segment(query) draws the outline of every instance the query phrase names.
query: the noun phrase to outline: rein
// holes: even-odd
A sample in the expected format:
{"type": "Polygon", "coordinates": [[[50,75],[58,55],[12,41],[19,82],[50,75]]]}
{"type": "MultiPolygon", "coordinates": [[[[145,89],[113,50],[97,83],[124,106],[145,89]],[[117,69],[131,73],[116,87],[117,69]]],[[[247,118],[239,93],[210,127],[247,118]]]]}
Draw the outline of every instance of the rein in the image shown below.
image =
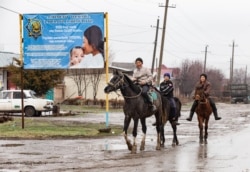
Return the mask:
{"type": "Polygon", "coordinates": [[[142,89],[140,89],[140,91],[137,95],[133,96],[122,96],[125,98],[131,99],[136,98],[140,96],[142,92],[142,89]]]}
{"type": "MultiPolygon", "coordinates": [[[[117,87],[125,85],[124,84],[124,75],[122,75],[122,78],[115,84],[109,82],[108,85],[115,88],[116,90],[117,88],[117,87]]],[[[127,96],[123,95],[124,98],[130,99],[139,98],[137,97],[141,96],[142,90],[140,87],[140,91],[137,95],[133,96],[127,96]]],[[[121,95],[115,91],[115,93],[119,96],[121,95]]]]}

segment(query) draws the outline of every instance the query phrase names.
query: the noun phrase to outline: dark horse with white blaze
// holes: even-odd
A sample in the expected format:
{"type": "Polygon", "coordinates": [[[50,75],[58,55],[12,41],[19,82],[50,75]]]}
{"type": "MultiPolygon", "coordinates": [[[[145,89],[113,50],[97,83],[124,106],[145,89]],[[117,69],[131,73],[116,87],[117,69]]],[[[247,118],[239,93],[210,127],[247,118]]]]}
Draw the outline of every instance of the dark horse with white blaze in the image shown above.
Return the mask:
{"type": "Polygon", "coordinates": [[[208,132],[208,124],[210,116],[212,112],[212,108],[208,99],[205,95],[203,88],[199,89],[198,88],[195,92],[195,100],[198,101],[198,105],[195,111],[197,115],[199,129],[200,133],[199,138],[200,136],[200,144],[203,144],[204,140],[206,145],[207,144],[208,132]],[[206,131],[203,131],[204,130],[206,131]]]}
{"type": "Polygon", "coordinates": [[[124,120],[124,128],[123,126],[124,137],[129,150],[131,150],[131,153],[136,153],[137,147],[136,138],[137,134],[137,130],[139,119],[142,126],[143,135],[141,143],[140,150],[145,150],[145,141],[147,128],[146,125],[146,118],[152,116],[154,113],[156,121],[157,141],[156,150],[161,150],[160,139],[160,126],[166,121],[167,117],[162,105],[162,101],[160,93],[153,88],[149,91],[156,107],[156,111],[151,112],[149,105],[145,101],[142,95],[141,96],[142,90],[138,85],[134,84],[132,80],[126,75],[121,72],[114,70],[112,78],[108,84],[104,89],[105,93],[111,93],[109,92],[120,90],[124,98],[125,103],[124,104],[123,109],[125,117],[124,120]],[[128,138],[127,131],[132,118],[134,122],[133,133],[134,140],[132,145],[128,138]]]}

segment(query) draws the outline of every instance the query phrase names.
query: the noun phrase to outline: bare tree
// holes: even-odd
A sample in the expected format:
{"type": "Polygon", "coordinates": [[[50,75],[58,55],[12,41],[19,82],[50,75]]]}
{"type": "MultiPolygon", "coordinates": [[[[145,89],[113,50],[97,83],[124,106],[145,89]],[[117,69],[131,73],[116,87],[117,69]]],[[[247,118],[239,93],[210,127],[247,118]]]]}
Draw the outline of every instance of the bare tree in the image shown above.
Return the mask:
{"type": "Polygon", "coordinates": [[[95,69],[97,70],[93,70],[92,74],[90,76],[90,80],[93,87],[93,99],[95,102],[97,94],[99,85],[101,78],[101,77],[103,73],[103,69],[95,69]]]}
{"type": "MultiPolygon", "coordinates": [[[[90,80],[88,76],[88,70],[82,69],[72,69],[68,70],[69,72],[69,76],[75,83],[77,87],[77,90],[78,96],[82,96],[84,91],[85,91],[85,93],[87,92],[87,88],[90,83],[90,80]]],[[[85,96],[86,98],[86,93],[85,96]]]]}
{"type": "Polygon", "coordinates": [[[182,63],[180,78],[180,90],[181,94],[186,95],[184,96],[189,96],[192,92],[196,83],[199,78],[200,73],[201,75],[202,69],[202,62],[198,61],[191,61],[187,59],[182,63]]]}
{"type": "Polygon", "coordinates": [[[218,97],[222,96],[222,93],[224,88],[223,81],[225,77],[224,76],[220,70],[216,69],[208,69],[207,72],[208,77],[208,81],[210,82],[212,86],[212,90],[211,94],[218,97]]]}

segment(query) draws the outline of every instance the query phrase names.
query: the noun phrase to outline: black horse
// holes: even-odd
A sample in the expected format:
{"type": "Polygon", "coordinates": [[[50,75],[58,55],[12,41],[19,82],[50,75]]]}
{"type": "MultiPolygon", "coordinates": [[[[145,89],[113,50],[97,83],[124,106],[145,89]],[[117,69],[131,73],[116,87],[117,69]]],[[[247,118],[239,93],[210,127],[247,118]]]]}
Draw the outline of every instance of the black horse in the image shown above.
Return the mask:
{"type": "MultiPolygon", "coordinates": [[[[177,136],[177,128],[176,123],[181,115],[181,110],[182,104],[178,98],[176,97],[174,97],[174,100],[176,104],[176,112],[174,112],[170,105],[170,103],[168,99],[163,96],[162,99],[163,103],[163,107],[167,113],[167,115],[168,119],[167,119],[170,123],[173,130],[173,135],[172,146],[179,145],[179,142],[177,136]],[[175,117],[175,120],[173,120],[173,117],[175,117]],[[177,114],[172,114],[175,113],[177,114]]],[[[165,124],[164,122],[163,125],[161,127],[161,145],[163,148],[165,141],[164,128],[165,124]]]]}
{"type": "Polygon", "coordinates": [[[154,113],[156,121],[157,141],[156,150],[161,150],[160,139],[160,126],[166,121],[167,117],[162,105],[162,101],[160,93],[153,88],[149,91],[156,107],[156,111],[152,112],[151,113],[149,105],[145,101],[142,95],[141,96],[142,91],[140,87],[132,82],[130,78],[126,75],[121,72],[114,70],[112,78],[104,90],[105,93],[109,93],[113,91],[120,89],[125,101],[123,108],[124,114],[125,114],[123,131],[125,140],[129,150],[133,153],[136,153],[137,147],[136,139],[137,133],[138,121],[140,120],[142,127],[143,135],[141,143],[140,150],[145,150],[145,141],[147,128],[146,125],[146,118],[152,116],[154,113]],[[133,133],[134,140],[132,145],[127,136],[127,131],[132,118],[134,122],[133,133]]]}

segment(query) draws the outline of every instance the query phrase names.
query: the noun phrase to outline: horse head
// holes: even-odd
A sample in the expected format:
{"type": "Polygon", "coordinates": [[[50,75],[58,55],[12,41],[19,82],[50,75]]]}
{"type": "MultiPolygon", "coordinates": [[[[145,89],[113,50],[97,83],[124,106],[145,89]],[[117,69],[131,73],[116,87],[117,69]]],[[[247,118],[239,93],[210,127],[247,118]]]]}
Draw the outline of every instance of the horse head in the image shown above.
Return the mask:
{"type": "Polygon", "coordinates": [[[198,89],[197,91],[196,89],[195,96],[195,100],[199,101],[200,102],[206,102],[206,97],[203,89],[198,89]]]}
{"type": "Polygon", "coordinates": [[[104,92],[107,93],[111,93],[109,92],[115,91],[121,88],[124,84],[124,74],[121,72],[117,70],[114,70],[113,72],[113,76],[108,83],[108,85],[104,88],[104,92]]]}
{"type": "Polygon", "coordinates": [[[130,95],[134,95],[132,94],[140,95],[141,93],[141,88],[129,78],[130,77],[117,70],[114,70],[113,72],[113,76],[110,81],[109,81],[107,86],[104,88],[104,92],[108,94],[109,93],[113,91],[118,91],[116,90],[120,89],[124,97],[128,97],[127,95],[129,94],[130,96],[129,96],[130,98],[135,97],[130,95]]]}

